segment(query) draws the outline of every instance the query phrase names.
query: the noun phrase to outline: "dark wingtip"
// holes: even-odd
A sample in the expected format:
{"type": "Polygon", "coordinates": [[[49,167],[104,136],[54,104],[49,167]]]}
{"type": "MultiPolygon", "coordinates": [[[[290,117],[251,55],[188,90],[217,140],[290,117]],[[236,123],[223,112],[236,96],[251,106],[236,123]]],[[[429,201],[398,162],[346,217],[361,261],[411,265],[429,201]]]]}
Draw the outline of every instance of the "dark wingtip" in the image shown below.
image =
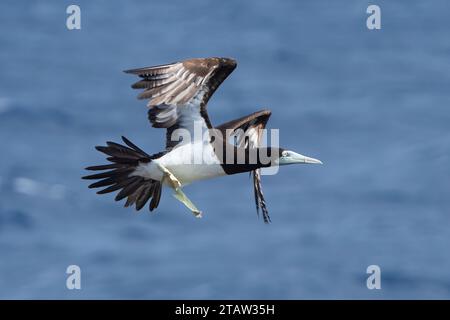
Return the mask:
{"type": "Polygon", "coordinates": [[[119,194],[116,195],[114,199],[115,201],[119,201],[125,198],[126,197],[128,197],[124,195],[119,193],[119,194]]]}
{"type": "Polygon", "coordinates": [[[131,87],[133,89],[144,89],[145,87],[144,88],[141,82],[142,81],[139,81],[137,82],[132,84],[131,87]]]}
{"type": "Polygon", "coordinates": [[[136,69],[131,69],[123,70],[124,73],[129,74],[130,74],[138,75],[143,71],[141,70],[146,68],[136,68],[138,69],[134,68],[136,69]]]}
{"type": "Polygon", "coordinates": [[[110,164],[102,165],[92,166],[86,167],[85,170],[96,171],[104,170],[115,169],[119,168],[124,166],[124,165],[116,163],[112,163],[110,164]]]}

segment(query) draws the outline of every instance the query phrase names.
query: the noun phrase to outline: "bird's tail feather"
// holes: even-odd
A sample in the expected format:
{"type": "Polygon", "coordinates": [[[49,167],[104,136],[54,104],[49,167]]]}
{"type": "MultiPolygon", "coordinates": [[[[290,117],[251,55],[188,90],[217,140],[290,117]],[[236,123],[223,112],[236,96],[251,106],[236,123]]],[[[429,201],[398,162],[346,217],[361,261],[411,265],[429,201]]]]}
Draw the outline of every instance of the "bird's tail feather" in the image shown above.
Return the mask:
{"type": "Polygon", "coordinates": [[[107,142],[107,146],[96,146],[97,150],[107,155],[107,160],[111,162],[110,164],[86,167],[86,170],[99,171],[103,172],[82,177],[83,179],[94,180],[99,180],[89,185],[89,188],[94,188],[107,187],[97,192],[97,194],[104,194],[120,190],[114,199],[117,201],[127,198],[125,207],[132,206],[134,203],[138,211],[150,200],[149,208],[151,212],[158,206],[160,199],[162,186],[160,181],[146,178],[139,176],[131,175],[140,164],[149,162],[153,159],[157,157],[157,155],[150,156],[139,148],[126,138],[122,136],[122,139],[127,146],[112,142],[107,142]]]}

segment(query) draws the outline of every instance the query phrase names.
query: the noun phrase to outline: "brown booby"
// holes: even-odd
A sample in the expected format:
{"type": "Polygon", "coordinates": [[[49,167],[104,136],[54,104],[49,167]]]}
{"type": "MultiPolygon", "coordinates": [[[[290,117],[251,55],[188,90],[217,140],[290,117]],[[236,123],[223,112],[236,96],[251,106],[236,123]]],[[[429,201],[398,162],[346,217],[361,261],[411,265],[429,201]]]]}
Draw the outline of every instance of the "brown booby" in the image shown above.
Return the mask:
{"type": "Polygon", "coordinates": [[[154,128],[166,128],[166,150],[150,155],[122,136],[125,145],[107,141],[106,146],[96,146],[97,150],[107,155],[110,164],[89,167],[85,169],[103,172],[83,177],[83,179],[100,180],[91,184],[88,188],[104,188],[96,193],[101,194],[117,191],[116,201],[126,198],[125,207],[134,205],[138,211],[148,202],[150,211],[158,207],[163,185],[174,190],[174,196],[189,208],[196,217],[201,217],[201,213],[182,191],[182,187],[195,181],[239,173],[248,172],[252,175],[256,207],[258,215],[260,210],[266,223],[271,222],[261,186],[261,168],[298,163],[322,164],[320,160],[312,158],[279,147],[263,147],[262,142],[262,133],[271,114],[270,110],[262,110],[213,128],[206,109],[207,103],[214,92],[236,67],[236,61],[229,58],[196,58],[164,65],[128,70],[124,72],[139,76],[140,80],[131,86],[135,89],[144,89],[137,98],[148,99],[148,118],[154,128]]]}

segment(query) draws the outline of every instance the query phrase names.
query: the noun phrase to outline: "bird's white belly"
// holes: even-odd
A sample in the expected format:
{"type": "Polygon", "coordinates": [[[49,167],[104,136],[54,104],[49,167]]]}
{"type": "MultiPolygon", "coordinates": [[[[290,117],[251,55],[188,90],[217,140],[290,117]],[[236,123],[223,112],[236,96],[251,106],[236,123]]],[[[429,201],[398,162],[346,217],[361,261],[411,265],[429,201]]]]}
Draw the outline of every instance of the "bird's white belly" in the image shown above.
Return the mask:
{"type": "Polygon", "coordinates": [[[171,151],[160,158],[154,160],[145,166],[146,176],[153,179],[162,181],[163,175],[161,171],[158,167],[158,163],[167,168],[181,183],[182,186],[198,180],[202,180],[225,175],[219,160],[215,154],[212,146],[208,143],[203,144],[201,141],[198,142],[182,145],[175,148],[171,151]]]}
{"type": "Polygon", "coordinates": [[[209,164],[199,165],[193,164],[195,165],[176,165],[167,167],[181,183],[182,185],[186,185],[198,180],[203,180],[221,176],[225,175],[225,173],[220,165],[213,164],[209,164]]]}

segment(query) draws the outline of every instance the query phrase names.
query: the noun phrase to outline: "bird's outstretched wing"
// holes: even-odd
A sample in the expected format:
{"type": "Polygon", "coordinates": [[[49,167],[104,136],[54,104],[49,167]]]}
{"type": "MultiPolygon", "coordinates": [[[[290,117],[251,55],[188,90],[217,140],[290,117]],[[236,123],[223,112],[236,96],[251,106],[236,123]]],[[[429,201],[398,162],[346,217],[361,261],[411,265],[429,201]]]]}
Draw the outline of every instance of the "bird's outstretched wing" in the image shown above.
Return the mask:
{"type": "MultiPolygon", "coordinates": [[[[262,110],[249,115],[223,124],[217,127],[222,133],[223,136],[229,138],[234,138],[237,146],[242,147],[256,148],[261,146],[263,130],[264,130],[267,122],[272,112],[268,110],[262,110]]],[[[261,185],[261,173],[260,168],[251,172],[253,179],[255,202],[258,216],[260,208],[265,223],[269,223],[270,219],[261,185]]]]}
{"type": "Polygon", "coordinates": [[[206,109],[207,102],[218,87],[236,67],[235,60],[227,58],[197,58],[165,65],[135,69],[124,71],[138,76],[142,79],[131,86],[135,89],[145,89],[139,94],[138,99],[149,99],[147,106],[149,107],[148,116],[153,127],[160,128],[167,128],[166,141],[166,148],[171,149],[181,141],[171,141],[172,134],[175,129],[182,128],[189,130],[192,138],[194,137],[194,122],[199,121],[203,127],[208,129],[212,128],[206,109]]]}

